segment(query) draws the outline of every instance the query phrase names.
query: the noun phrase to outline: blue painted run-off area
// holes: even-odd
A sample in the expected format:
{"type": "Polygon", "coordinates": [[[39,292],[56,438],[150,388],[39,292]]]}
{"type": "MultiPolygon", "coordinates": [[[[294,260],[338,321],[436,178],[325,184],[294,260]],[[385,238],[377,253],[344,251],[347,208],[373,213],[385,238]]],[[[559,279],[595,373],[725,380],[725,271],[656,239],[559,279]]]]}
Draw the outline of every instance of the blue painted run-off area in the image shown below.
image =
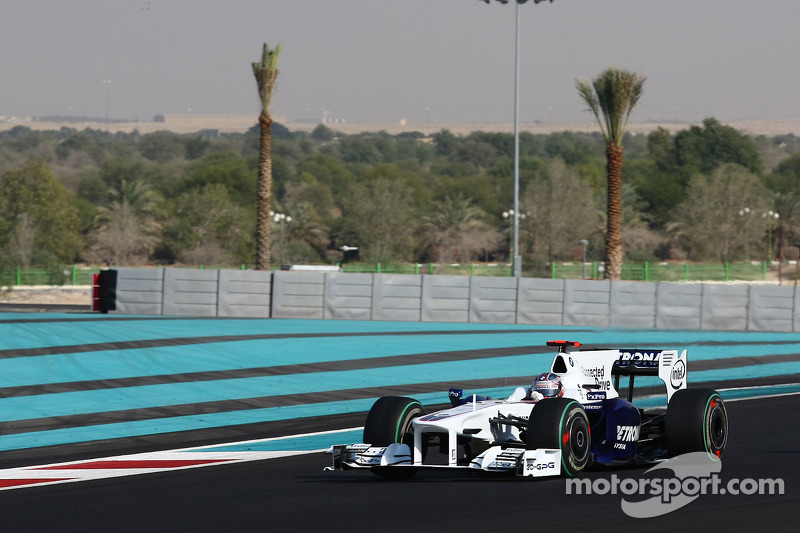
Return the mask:
{"type": "MultiPolygon", "coordinates": [[[[68,315],[0,314],[0,450],[8,450],[328,415],[369,410],[375,397],[334,401],[315,401],[316,393],[446,382],[451,384],[482,379],[507,380],[509,386],[475,391],[502,398],[549,366],[553,354],[528,354],[448,360],[421,364],[402,364],[403,356],[520,347],[544,347],[546,341],[561,338],[580,341],[586,346],[689,349],[689,383],[800,374],[800,337],[791,333],[762,333],[610,329],[525,325],[266,319],[207,319],[127,317],[82,314],[68,315]],[[306,394],[301,404],[124,421],[125,411],[278,396],[289,397],[306,394]],[[47,429],[47,419],[107,413],[124,413],[113,422],[47,429]],[[276,367],[288,365],[309,365],[300,372],[215,379],[212,373],[276,367]],[[742,365],[692,373],[692,361],[720,360],[747,357],[742,365]],[[148,384],[148,377],[177,375],[212,372],[207,379],[148,384]],[[15,432],[8,428],[32,420],[41,420],[35,431],[15,432]],[[370,368],[369,359],[398,357],[398,364],[370,368]],[[59,392],[59,386],[92,381],[97,386],[59,392]],[[336,370],[336,361],[358,362],[354,370],[336,370]],[[150,340],[156,345],[130,344],[122,349],[113,343],[136,343],[150,340]],[[37,394],[18,393],[26,387],[36,387],[37,394]],[[103,383],[123,379],[127,382],[108,387],[103,383]],[[776,362],[762,357],[778,355],[787,356],[776,362]],[[196,337],[204,338],[203,343],[186,343],[196,337]],[[248,341],[230,338],[248,335],[248,341]],[[317,372],[314,364],[326,364],[317,372]]],[[[446,387],[440,392],[415,395],[423,403],[446,403],[446,387]]],[[[636,380],[642,386],[661,383],[654,378],[636,380]]]]}

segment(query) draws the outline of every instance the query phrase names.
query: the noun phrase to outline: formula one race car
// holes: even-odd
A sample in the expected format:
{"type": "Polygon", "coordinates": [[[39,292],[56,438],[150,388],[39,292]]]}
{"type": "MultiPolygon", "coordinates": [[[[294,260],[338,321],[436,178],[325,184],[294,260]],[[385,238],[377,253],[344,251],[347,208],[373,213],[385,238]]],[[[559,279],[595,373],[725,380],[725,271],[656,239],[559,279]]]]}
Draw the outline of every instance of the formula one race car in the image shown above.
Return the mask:
{"type": "Polygon", "coordinates": [[[574,350],[581,343],[569,341],[551,341],[546,344],[558,349],[548,373],[538,377],[546,379],[545,387],[518,387],[508,400],[474,395],[463,396],[461,389],[450,389],[451,408],[427,414],[419,402],[411,398],[391,396],[379,398],[368,413],[363,434],[364,444],[336,445],[327,451],[333,456],[333,465],[325,470],[368,469],[381,477],[410,477],[419,470],[440,468],[512,473],[521,476],[541,477],[562,475],[575,476],[588,467],[654,463],[682,453],[704,451],[716,458],[722,457],[729,433],[727,411],[720,395],[712,389],[687,389],[687,351],[623,349],[574,350]],[[667,408],[644,410],[635,407],[632,401],[635,376],[658,376],[666,386],[667,408]],[[628,377],[626,399],[620,398],[620,377],[628,377]]]}

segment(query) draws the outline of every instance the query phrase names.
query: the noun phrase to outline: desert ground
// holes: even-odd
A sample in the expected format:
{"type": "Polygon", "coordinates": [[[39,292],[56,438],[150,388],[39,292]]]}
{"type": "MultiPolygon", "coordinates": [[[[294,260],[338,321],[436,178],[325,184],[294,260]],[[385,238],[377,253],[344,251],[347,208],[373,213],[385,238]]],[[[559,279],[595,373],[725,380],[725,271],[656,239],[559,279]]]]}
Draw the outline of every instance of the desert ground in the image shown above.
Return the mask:
{"type": "MultiPolygon", "coordinates": [[[[58,130],[65,127],[81,130],[86,128],[128,133],[135,131],[145,134],[160,131],[169,131],[182,134],[213,130],[223,133],[242,133],[256,125],[257,115],[177,115],[164,115],[164,122],[120,122],[107,124],[100,122],[45,122],[28,119],[7,119],[0,121],[0,132],[21,125],[37,130],[58,130]]],[[[417,131],[427,135],[446,129],[456,134],[466,135],[473,131],[514,132],[514,123],[483,123],[431,121],[425,122],[396,121],[390,122],[356,123],[339,122],[325,124],[333,130],[348,134],[385,131],[390,134],[417,131]]],[[[752,119],[754,120],[720,121],[746,134],[773,136],[791,133],[800,136],[800,119],[752,119]]],[[[580,123],[520,123],[520,130],[536,134],[545,134],[562,131],[599,132],[596,122],[580,123]]],[[[671,132],[682,130],[694,125],[690,123],[648,122],[629,124],[628,130],[641,134],[649,133],[660,126],[671,132]]],[[[320,123],[311,121],[298,122],[276,114],[273,119],[293,131],[312,131],[320,123]]]]}
{"type": "Polygon", "coordinates": [[[92,303],[91,286],[20,286],[11,288],[5,287],[0,287],[0,304],[21,304],[28,305],[33,304],[56,305],[85,305],[88,311],[92,303]]]}

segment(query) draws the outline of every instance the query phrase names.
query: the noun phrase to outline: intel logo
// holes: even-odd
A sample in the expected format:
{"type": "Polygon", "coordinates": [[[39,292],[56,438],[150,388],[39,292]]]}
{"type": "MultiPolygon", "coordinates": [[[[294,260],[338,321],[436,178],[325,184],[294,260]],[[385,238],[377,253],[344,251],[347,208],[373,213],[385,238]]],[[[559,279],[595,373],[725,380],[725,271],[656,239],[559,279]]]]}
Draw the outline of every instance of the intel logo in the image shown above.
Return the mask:
{"type": "Polygon", "coordinates": [[[672,368],[670,374],[670,380],[671,384],[674,389],[679,389],[683,383],[684,379],[686,375],[686,366],[683,360],[679,359],[672,368]]]}

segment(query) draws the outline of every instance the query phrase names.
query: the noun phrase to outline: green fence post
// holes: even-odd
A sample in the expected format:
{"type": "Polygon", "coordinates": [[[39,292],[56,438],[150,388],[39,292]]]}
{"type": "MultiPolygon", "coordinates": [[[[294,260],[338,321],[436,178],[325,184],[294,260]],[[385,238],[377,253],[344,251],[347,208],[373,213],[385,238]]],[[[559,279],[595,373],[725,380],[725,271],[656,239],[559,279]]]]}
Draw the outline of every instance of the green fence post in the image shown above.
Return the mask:
{"type": "Polygon", "coordinates": [[[645,262],[644,265],[644,281],[649,282],[650,280],[649,266],[649,262],[645,262]]]}
{"type": "Polygon", "coordinates": [[[471,263],[470,270],[470,274],[473,278],[475,275],[475,264],[473,263],[471,263]]]}
{"type": "Polygon", "coordinates": [[[72,286],[77,285],[77,267],[78,266],[74,265],[72,267],[72,286]]]}
{"type": "Polygon", "coordinates": [[[246,264],[242,264],[241,266],[241,270],[246,270],[246,264]]]}
{"type": "Polygon", "coordinates": [[[430,262],[432,263],[429,263],[429,274],[434,274],[434,263],[430,262]]]}
{"type": "Polygon", "coordinates": [[[419,275],[420,271],[420,265],[419,263],[415,263],[415,275],[419,275]]]}
{"type": "Polygon", "coordinates": [[[596,261],[592,263],[592,279],[598,279],[598,265],[596,261]]]}
{"type": "Polygon", "coordinates": [[[21,279],[22,275],[21,268],[20,266],[17,267],[16,278],[16,285],[21,285],[21,279]]]}
{"type": "Polygon", "coordinates": [[[379,261],[376,266],[376,273],[380,274],[381,272],[381,264],[379,261]]]}
{"type": "Polygon", "coordinates": [[[550,266],[551,264],[551,279],[556,279],[557,274],[556,271],[555,261],[551,261],[550,266]]]}
{"type": "Polygon", "coordinates": [[[766,281],[767,277],[767,262],[765,261],[763,262],[762,263],[762,281],[766,281]]]}
{"type": "Polygon", "coordinates": [[[725,282],[730,281],[730,269],[729,262],[726,261],[724,264],[724,278],[725,282]]]}

